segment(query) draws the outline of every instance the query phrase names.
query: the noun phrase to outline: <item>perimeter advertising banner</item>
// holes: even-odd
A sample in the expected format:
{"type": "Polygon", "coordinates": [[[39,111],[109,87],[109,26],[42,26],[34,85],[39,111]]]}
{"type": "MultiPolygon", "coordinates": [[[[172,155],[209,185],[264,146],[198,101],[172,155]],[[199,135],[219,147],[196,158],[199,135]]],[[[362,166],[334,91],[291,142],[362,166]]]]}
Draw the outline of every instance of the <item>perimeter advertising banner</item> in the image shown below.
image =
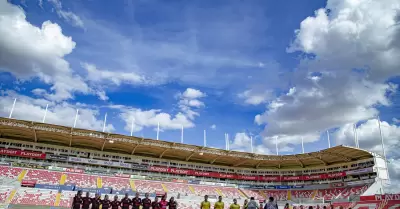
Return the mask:
{"type": "Polygon", "coordinates": [[[296,176],[259,176],[253,175],[245,176],[247,175],[230,174],[214,172],[202,171],[191,170],[175,168],[166,167],[158,166],[150,166],[148,169],[149,171],[165,173],[169,173],[185,175],[198,176],[209,177],[220,178],[235,179],[242,180],[265,181],[301,181],[314,180],[323,179],[338,178],[346,176],[346,172],[342,172],[323,174],[310,175],[296,176]]]}
{"type": "Polygon", "coordinates": [[[46,154],[44,153],[28,151],[19,150],[15,149],[10,149],[0,148],[0,155],[14,156],[28,158],[45,159],[46,159],[46,154]]]}
{"type": "Polygon", "coordinates": [[[362,201],[373,201],[390,200],[400,200],[400,194],[387,194],[383,195],[377,195],[365,196],[361,196],[360,199],[362,201]]]}

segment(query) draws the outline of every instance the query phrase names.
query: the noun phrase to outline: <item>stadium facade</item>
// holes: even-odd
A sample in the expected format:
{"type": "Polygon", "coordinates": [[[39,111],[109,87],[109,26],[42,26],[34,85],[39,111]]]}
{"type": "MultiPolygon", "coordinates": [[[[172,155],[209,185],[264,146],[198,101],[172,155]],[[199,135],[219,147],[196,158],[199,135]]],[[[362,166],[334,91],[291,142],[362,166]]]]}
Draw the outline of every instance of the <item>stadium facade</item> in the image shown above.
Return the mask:
{"type": "Polygon", "coordinates": [[[383,156],[360,149],[344,146],[338,146],[316,152],[292,155],[264,155],[203,147],[87,130],[35,122],[0,118],[0,176],[3,183],[0,189],[0,204],[70,207],[72,196],[79,190],[88,191],[94,193],[122,195],[126,193],[133,195],[138,192],[142,195],[147,192],[154,196],[166,194],[178,198],[179,208],[196,208],[206,193],[214,202],[217,196],[223,196],[226,202],[231,203],[233,198],[238,199],[240,204],[249,197],[254,197],[261,202],[273,195],[280,205],[287,202],[292,205],[329,204],[357,208],[367,204],[369,208],[387,208],[397,207],[396,197],[385,194],[384,186],[390,183],[386,161],[383,156]]]}

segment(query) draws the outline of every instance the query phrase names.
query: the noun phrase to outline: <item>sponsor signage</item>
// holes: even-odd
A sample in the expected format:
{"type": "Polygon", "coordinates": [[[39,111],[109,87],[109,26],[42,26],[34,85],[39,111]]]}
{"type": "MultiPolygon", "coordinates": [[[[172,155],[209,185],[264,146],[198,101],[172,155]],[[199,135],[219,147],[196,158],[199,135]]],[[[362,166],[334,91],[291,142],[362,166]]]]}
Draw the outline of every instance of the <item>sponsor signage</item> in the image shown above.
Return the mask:
{"type": "Polygon", "coordinates": [[[173,179],[172,182],[181,183],[188,183],[188,181],[187,180],[177,179],[173,179]]]}
{"type": "Polygon", "coordinates": [[[338,183],[332,183],[331,186],[334,187],[345,187],[345,183],[341,182],[336,182],[338,183]]]}
{"type": "Polygon", "coordinates": [[[357,181],[347,182],[347,185],[351,186],[356,185],[366,184],[373,183],[374,181],[373,179],[369,179],[367,180],[363,180],[357,181]]]}
{"type": "Polygon", "coordinates": [[[116,173],[115,176],[118,177],[125,178],[129,178],[132,176],[128,174],[126,174],[116,173]]]}
{"type": "Polygon", "coordinates": [[[134,170],[149,170],[149,166],[145,165],[135,164],[131,164],[131,168],[134,170]]]}
{"type": "Polygon", "coordinates": [[[360,199],[362,201],[374,201],[391,200],[400,200],[400,194],[387,194],[383,195],[377,195],[365,196],[361,196],[360,199]]]}
{"type": "Polygon", "coordinates": [[[15,149],[10,149],[0,148],[0,155],[15,156],[27,158],[45,159],[46,159],[46,154],[44,153],[28,151],[19,150],[15,149]]]}
{"type": "Polygon", "coordinates": [[[36,181],[30,180],[22,180],[21,185],[21,186],[34,187],[36,183],[36,181]]]}
{"type": "Polygon", "coordinates": [[[67,156],[63,156],[57,155],[49,154],[45,157],[48,159],[60,161],[68,161],[68,157],[67,156]]]}
{"type": "Polygon", "coordinates": [[[277,188],[275,189],[290,189],[290,186],[286,185],[280,185],[275,187],[277,188]]]}
{"type": "Polygon", "coordinates": [[[67,172],[76,173],[84,173],[84,170],[79,169],[65,168],[66,173],[67,172]]]}
{"type": "Polygon", "coordinates": [[[345,175],[351,175],[364,173],[368,173],[373,172],[373,168],[371,167],[369,168],[360,169],[349,171],[344,172],[347,174],[345,175]]]}
{"type": "Polygon", "coordinates": [[[0,162],[0,165],[3,166],[11,166],[11,163],[7,162],[0,162]]]}
{"type": "Polygon", "coordinates": [[[173,168],[158,166],[150,166],[148,169],[149,171],[165,173],[169,173],[186,175],[197,176],[210,177],[219,178],[236,179],[241,180],[264,181],[303,181],[323,179],[336,178],[346,176],[345,172],[332,173],[326,174],[307,175],[301,176],[264,176],[246,175],[230,174],[214,172],[200,171],[183,169],[173,168]]]}

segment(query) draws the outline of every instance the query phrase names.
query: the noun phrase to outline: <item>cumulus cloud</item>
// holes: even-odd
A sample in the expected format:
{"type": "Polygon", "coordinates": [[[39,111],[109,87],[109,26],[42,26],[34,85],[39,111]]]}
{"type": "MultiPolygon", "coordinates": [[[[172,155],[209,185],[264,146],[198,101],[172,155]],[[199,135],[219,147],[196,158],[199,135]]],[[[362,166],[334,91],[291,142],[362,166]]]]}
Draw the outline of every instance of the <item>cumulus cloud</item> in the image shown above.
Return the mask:
{"type": "Polygon", "coordinates": [[[187,88],[183,93],[178,94],[178,97],[180,100],[178,104],[180,109],[188,118],[192,120],[197,116],[199,116],[198,109],[203,107],[205,106],[203,102],[199,100],[202,98],[207,96],[207,95],[199,90],[191,88],[187,88]]]}
{"type": "Polygon", "coordinates": [[[389,0],[384,2],[377,0],[362,0],[358,1],[344,0],[328,0],[326,7],[316,11],[314,16],[308,17],[302,21],[293,42],[286,51],[303,53],[303,58],[292,78],[292,87],[285,93],[270,102],[265,112],[256,116],[255,121],[258,125],[267,124],[263,134],[269,141],[276,136],[282,136],[283,142],[287,138],[288,143],[297,144],[301,143],[301,137],[308,138],[312,141],[318,140],[321,131],[339,127],[347,124],[370,119],[379,114],[376,105],[391,106],[388,95],[398,90],[396,85],[384,82],[389,78],[399,75],[400,60],[399,45],[394,44],[400,41],[398,22],[398,13],[400,6],[396,0],[389,0]]]}
{"type": "Polygon", "coordinates": [[[216,130],[217,126],[214,124],[209,127],[213,130],[216,130]]]}
{"type": "MultiPolygon", "coordinates": [[[[73,125],[76,113],[76,109],[79,109],[79,115],[77,120],[76,127],[79,128],[101,131],[103,127],[103,120],[99,119],[99,110],[94,108],[85,107],[84,105],[73,105],[65,102],[57,103],[53,101],[45,99],[37,99],[26,96],[20,95],[12,91],[2,91],[0,95],[0,115],[3,117],[8,117],[15,97],[17,99],[14,111],[13,112],[12,118],[42,122],[45,111],[46,105],[49,105],[46,117],[46,123],[62,125],[72,127],[73,125]]],[[[106,129],[107,132],[113,132],[115,129],[112,124],[107,124],[106,129]]]]}
{"type": "MultiPolygon", "coordinates": [[[[400,127],[396,125],[392,125],[384,121],[381,121],[381,127],[386,153],[388,160],[389,173],[392,181],[392,186],[388,188],[386,192],[391,192],[396,193],[400,192],[399,187],[397,186],[400,181],[400,145],[399,141],[400,135],[400,127]]],[[[378,123],[378,119],[372,119],[366,121],[358,126],[356,130],[359,142],[360,148],[377,153],[383,155],[380,135],[378,123]]],[[[336,140],[336,144],[342,144],[347,145],[354,146],[354,137],[353,124],[347,124],[338,129],[333,136],[336,140]]]]}
{"type": "Polygon", "coordinates": [[[158,109],[144,110],[130,107],[122,106],[118,106],[114,107],[121,110],[120,118],[125,122],[125,130],[130,131],[133,123],[133,131],[136,132],[141,130],[146,127],[157,127],[159,123],[161,130],[169,130],[185,128],[191,128],[195,126],[194,121],[195,117],[199,116],[199,108],[204,107],[204,103],[198,99],[205,97],[206,94],[196,89],[191,88],[187,88],[184,92],[178,94],[177,97],[179,106],[181,111],[173,115],[162,111],[158,109]]]}
{"type": "Polygon", "coordinates": [[[266,103],[272,96],[272,92],[267,90],[268,91],[262,91],[260,92],[252,90],[247,90],[243,92],[238,94],[238,97],[242,99],[243,99],[246,104],[254,105],[258,105],[264,103],[266,103]]]}
{"type": "MultiPolygon", "coordinates": [[[[61,1],[59,0],[48,0],[54,7],[57,14],[57,15],[65,21],[76,27],[83,28],[84,28],[84,23],[80,17],[74,13],[70,11],[67,11],[63,10],[61,1]]],[[[43,3],[42,1],[39,1],[39,6],[42,7],[43,3]]]]}
{"type": "MultiPolygon", "coordinates": [[[[240,132],[236,133],[233,139],[234,140],[230,142],[230,149],[233,150],[247,152],[251,152],[251,140],[250,135],[244,132],[240,132]]],[[[263,154],[272,154],[271,149],[270,149],[266,146],[263,144],[256,144],[255,142],[255,138],[253,138],[253,149],[254,153],[263,154]]]]}
{"type": "Polygon", "coordinates": [[[93,82],[98,83],[107,83],[105,82],[111,83],[118,86],[122,84],[122,83],[131,84],[141,84],[146,83],[146,81],[144,77],[137,74],[133,72],[123,72],[104,70],[98,69],[95,65],[87,63],[81,63],[82,67],[87,71],[87,75],[86,79],[93,82]]]}
{"type": "Polygon", "coordinates": [[[89,93],[90,89],[80,76],[73,74],[68,62],[63,57],[70,54],[75,47],[76,43],[71,38],[64,35],[60,26],[49,21],[45,21],[40,28],[29,23],[26,19],[26,15],[22,9],[9,3],[4,0],[0,0],[0,70],[7,71],[14,75],[18,79],[25,81],[34,78],[38,78],[45,83],[51,85],[50,91],[42,94],[52,100],[61,100],[73,98],[73,92],[89,93]]]}
{"type": "Polygon", "coordinates": [[[373,0],[361,0],[357,1],[347,0],[328,0],[326,7],[316,11],[314,16],[307,18],[301,22],[300,28],[296,32],[296,38],[288,49],[289,52],[300,51],[309,54],[314,54],[316,59],[306,64],[309,66],[319,71],[323,70],[350,71],[356,68],[365,70],[365,74],[372,80],[377,81],[384,81],[389,77],[399,75],[400,57],[400,27],[398,27],[400,6],[397,0],[389,0],[385,1],[373,0]]]}

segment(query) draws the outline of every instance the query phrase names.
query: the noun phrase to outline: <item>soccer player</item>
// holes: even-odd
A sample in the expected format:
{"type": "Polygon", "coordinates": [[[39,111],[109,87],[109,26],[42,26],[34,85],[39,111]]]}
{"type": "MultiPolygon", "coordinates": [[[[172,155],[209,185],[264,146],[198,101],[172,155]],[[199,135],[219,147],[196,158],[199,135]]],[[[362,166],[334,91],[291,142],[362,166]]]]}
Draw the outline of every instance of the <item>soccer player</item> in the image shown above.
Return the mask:
{"type": "Polygon", "coordinates": [[[135,196],[136,197],[132,199],[132,209],[139,209],[142,204],[142,201],[140,197],[139,198],[139,193],[137,192],[135,196]]]}
{"type": "Polygon", "coordinates": [[[177,209],[178,204],[177,203],[174,198],[175,197],[171,197],[168,204],[169,208],[170,209],[177,209]]]}
{"type": "Polygon", "coordinates": [[[83,191],[79,190],[73,199],[72,206],[71,208],[74,209],[79,209],[81,208],[82,200],[82,192],[83,191]]]}
{"type": "Polygon", "coordinates": [[[238,203],[237,205],[237,200],[235,199],[233,199],[233,203],[231,204],[229,208],[232,209],[240,209],[240,205],[238,203]]]}
{"type": "Polygon", "coordinates": [[[111,204],[111,200],[110,202],[108,195],[105,195],[104,200],[101,201],[102,207],[102,209],[106,209],[110,208],[111,204]]]}
{"type": "Polygon", "coordinates": [[[244,200],[243,209],[247,209],[248,201],[247,199],[244,200]]]}
{"type": "Polygon", "coordinates": [[[210,209],[210,205],[211,205],[209,201],[208,200],[208,195],[206,195],[204,196],[204,200],[205,201],[201,202],[200,207],[202,209],[210,209]]]}
{"type": "Polygon", "coordinates": [[[166,209],[168,205],[168,201],[167,203],[166,199],[167,198],[166,195],[164,195],[159,203],[160,209],[166,209]]]}
{"type": "Polygon", "coordinates": [[[92,204],[92,205],[91,209],[99,209],[101,204],[100,194],[99,196],[99,194],[95,194],[95,195],[94,199],[93,197],[91,202],[92,204]]]}
{"type": "Polygon", "coordinates": [[[121,204],[120,200],[119,202],[118,200],[118,196],[116,195],[115,194],[114,199],[111,203],[111,209],[119,209],[119,207],[121,204]]]}
{"type": "Polygon", "coordinates": [[[152,203],[152,209],[160,209],[160,205],[158,201],[158,197],[156,196],[154,201],[152,203]]]}
{"type": "Polygon", "coordinates": [[[147,193],[145,193],[145,197],[142,201],[143,207],[143,209],[150,209],[150,208],[152,204],[152,202],[149,198],[149,194],[147,193]]]}
{"type": "Polygon", "coordinates": [[[121,201],[121,208],[124,209],[129,209],[130,203],[131,205],[131,200],[128,196],[128,193],[126,193],[125,196],[121,201]]]}
{"type": "Polygon", "coordinates": [[[224,209],[224,202],[222,200],[222,196],[220,196],[219,195],[218,200],[219,201],[215,202],[214,207],[214,209],[224,209]]]}
{"type": "Polygon", "coordinates": [[[86,196],[82,198],[83,203],[82,204],[82,209],[89,209],[91,202],[91,200],[89,192],[86,192],[86,196]]]}

